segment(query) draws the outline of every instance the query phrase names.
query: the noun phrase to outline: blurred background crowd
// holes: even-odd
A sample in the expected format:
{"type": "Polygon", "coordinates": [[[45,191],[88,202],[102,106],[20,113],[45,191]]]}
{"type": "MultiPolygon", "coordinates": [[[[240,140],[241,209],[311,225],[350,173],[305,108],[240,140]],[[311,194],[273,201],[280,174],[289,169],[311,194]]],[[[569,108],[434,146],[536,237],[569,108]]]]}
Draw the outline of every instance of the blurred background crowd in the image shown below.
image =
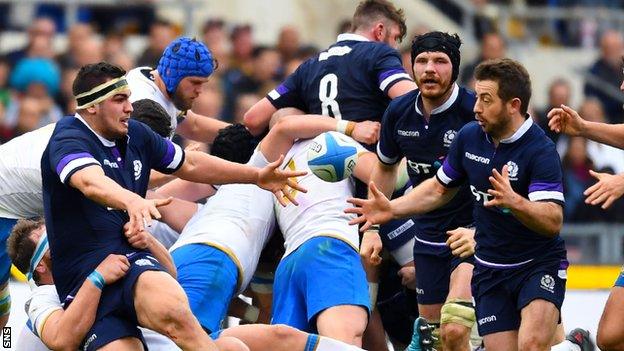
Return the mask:
{"type": "MultiPolygon", "coordinates": [[[[268,19],[240,16],[251,20],[237,20],[236,14],[222,15],[203,8],[204,15],[187,22],[184,16],[169,16],[167,9],[174,5],[166,1],[131,1],[120,6],[119,0],[89,2],[78,6],[72,1],[39,2],[34,1],[4,2],[0,4],[0,143],[74,113],[75,104],[70,87],[79,67],[105,59],[128,70],[139,65],[155,67],[164,48],[177,36],[190,35],[206,43],[218,61],[218,68],[193,106],[195,112],[230,122],[241,122],[244,112],[297,68],[299,64],[333,42],[314,36],[313,25],[282,20],[276,31],[262,26],[268,19]]],[[[623,95],[618,89],[624,77],[622,69],[624,14],[624,0],[518,0],[512,1],[462,0],[396,1],[399,7],[416,5],[415,10],[434,11],[452,24],[441,29],[426,21],[411,18],[408,10],[408,36],[400,48],[406,69],[410,74],[409,49],[413,35],[433,29],[456,30],[464,41],[460,83],[471,87],[474,68],[482,60],[507,56],[522,60],[533,59],[528,67],[533,79],[542,82],[534,91],[531,116],[542,126],[557,145],[565,172],[566,223],[624,223],[624,201],[620,202],[607,211],[584,204],[583,191],[594,182],[588,170],[624,173],[624,151],[579,138],[561,137],[548,131],[546,115],[551,107],[566,104],[576,108],[586,120],[624,124],[623,95]],[[575,62],[574,52],[583,52],[579,68],[569,74],[553,75],[539,72],[550,71],[568,61],[575,62]],[[537,75],[530,67],[541,67],[537,75]]],[[[581,235],[571,239],[571,258],[574,262],[574,243],[579,243],[578,260],[611,261],[611,256],[584,257],[586,240],[596,247],[603,245],[599,236],[593,239],[581,235]]],[[[328,22],[323,29],[336,35],[349,30],[349,18],[345,16],[328,22]]],[[[191,12],[204,5],[198,1],[183,1],[191,12]]],[[[270,11],[283,12],[278,2],[270,11]]],[[[347,6],[349,14],[357,2],[347,6]]]]}

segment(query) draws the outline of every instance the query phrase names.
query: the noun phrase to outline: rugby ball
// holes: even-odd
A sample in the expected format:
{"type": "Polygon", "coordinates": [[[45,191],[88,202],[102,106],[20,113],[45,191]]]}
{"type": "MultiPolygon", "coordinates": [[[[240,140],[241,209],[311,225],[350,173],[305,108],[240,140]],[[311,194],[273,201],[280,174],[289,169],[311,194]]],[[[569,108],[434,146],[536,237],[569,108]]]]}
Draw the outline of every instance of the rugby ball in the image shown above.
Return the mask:
{"type": "Polygon", "coordinates": [[[321,134],[314,138],[310,144],[307,154],[308,168],[319,178],[328,182],[337,182],[348,178],[352,173],[356,165],[358,154],[358,145],[356,141],[345,135],[334,131],[321,134]]]}

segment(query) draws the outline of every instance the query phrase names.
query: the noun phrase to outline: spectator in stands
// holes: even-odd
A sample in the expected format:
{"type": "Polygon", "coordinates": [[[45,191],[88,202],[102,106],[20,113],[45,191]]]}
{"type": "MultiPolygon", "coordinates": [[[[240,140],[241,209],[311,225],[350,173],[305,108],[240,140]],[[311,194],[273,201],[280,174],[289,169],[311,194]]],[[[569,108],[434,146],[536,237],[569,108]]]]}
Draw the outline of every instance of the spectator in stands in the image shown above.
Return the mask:
{"type": "MultiPolygon", "coordinates": [[[[10,78],[10,86],[14,88],[18,93],[16,97],[10,104],[6,115],[5,122],[10,126],[16,126],[20,123],[21,115],[24,113],[32,113],[32,109],[27,108],[25,112],[21,105],[25,99],[33,99],[38,106],[38,112],[41,116],[37,120],[37,124],[33,124],[35,128],[57,121],[63,116],[63,112],[56,104],[53,97],[57,95],[60,89],[60,73],[55,63],[49,59],[37,58],[25,58],[18,62],[12,72],[10,78]]],[[[22,126],[16,129],[19,134],[29,131],[22,126]]],[[[26,126],[31,126],[31,123],[25,123],[26,126]]],[[[31,117],[28,121],[35,121],[31,117]]]]}
{"type": "Polygon", "coordinates": [[[26,96],[20,100],[18,108],[16,123],[13,129],[13,135],[14,137],[34,130],[46,124],[44,121],[43,109],[38,100],[34,98],[26,96]]]}
{"type": "Polygon", "coordinates": [[[89,24],[83,23],[76,23],[69,29],[68,38],[68,48],[64,53],[57,57],[57,61],[63,70],[68,67],[81,67],[76,62],[77,53],[82,50],[82,44],[94,38],[93,28],[89,24]]]}
{"type": "Polygon", "coordinates": [[[64,113],[64,115],[72,115],[75,113],[76,101],[74,96],[72,92],[72,84],[78,72],[79,68],[64,68],[61,74],[61,81],[60,90],[56,100],[58,104],[64,113]]]}
{"type": "MultiPolygon", "coordinates": [[[[594,168],[593,162],[587,153],[586,143],[586,139],[579,137],[572,137],[568,139],[567,151],[563,158],[562,163],[564,174],[564,194],[566,201],[566,205],[564,208],[564,214],[566,221],[582,221],[590,219],[592,207],[585,204],[583,192],[593,183],[593,178],[589,175],[589,170],[594,168]]],[[[594,215],[599,215],[599,211],[594,211],[594,215]]],[[[597,218],[591,218],[593,221],[597,218]]]]}
{"type": "Polygon", "coordinates": [[[213,18],[215,19],[210,19],[203,25],[202,32],[203,41],[219,64],[219,69],[214,73],[219,75],[228,70],[229,52],[229,44],[225,29],[225,22],[219,18],[213,18]]]}
{"type": "Polygon", "coordinates": [[[234,26],[232,30],[230,37],[232,48],[230,63],[230,69],[237,69],[243,72],[247,72],[251,71],[252,60],[252,56],[254,48],[254,44],[252,27],[248,24],[234,26]]]}
{"type": "Polygon", "coordinates": [[[165,49],[176,37],[176,32],[172,23],[163,19],[157,19],[151,24],[147,48],[143,52],[137,60],[137,66],[143,66],[156,67],[165,49]]]}
{"type": "Polygon", "coordinates": [[[224,96],[220,84],[216,81],[211,79],[202,86],[201,92],[197,98],[193,102],[191,110],[196,113],[205,116],[210,116],[216,118],[221,119],[221,113],[223,106],[224,96]]]}
{"type": "Polygon", "coordinates": [[[232,123],[239,123],[244,124],[244,115],[256,102],[262,100],[263,96],[258,94],[252,93],[248,93],[239,95],[236,101],[234,113],[234,117],[232,123]]]}
{"type": "Polygon", "coordinates": [[[224,109],[222,115],[225,121],[231,121],[234,117],[234,111],[237,98],[240,94],[249,93],[256,93],[263,96],[276,86],[277,82],[274,80],[280,67],[280,56],[277,50],[273,48],[264,46],[260,46],[253,50],[250,74],[247,74],[242,71],[235,70],[231,70],[225,75],[223,85],[224,85],[225,99],[224,109]]]}
{"type": "Polygon", "coordinates": [[[119,31],[110,31],[105,36],[103,44],[103,51],[104,61],[106,61],[121,67],[127,71],[135,67],[134,59],[129,55],[128,55],[124,47],[125,35],[119,31]]]}
{"type": "Polygon", "coordinates": [[[483,61],[491,59],[502,58],[506,56],[506,43],[500,34],[496,32],[491,32],[484,34],[484,35],[481,41],[481,50],[478,58],[471,63],[465,65],[460,76],[460,84],[464,85],[474,90],[474,71],[477,65],[483,61]]]}
{"type": "Polygon", "coordinates": [[[622,70],[622,55],[624,52],[624,41],[621,34],[614,30],[608,30],[602,36],[600,40],[600,57],[591,67],[587,75],[584,90],[585,96],[598,98],[602,103],[609,123],[622,123],[624,120],[622,113],[622,96],[619,90],[620,84],[624,78],[622,70]]]}
{"type": "Polygon", "coordinates": [[[570,82],[564,78],[559,77],[556,78],[550,83],[548,91],[548,104],[546,108],[533,115],[533,118],[544,131],[549,138],[556,144],[559,138],[559,134],[551,131],[548,125],[548,121],[547,114],[552,108],[561,106],[561,104],[570,105],[571,89],[570,82]]]}
{"type": "Polygon", "coordinates": [[[281,28],[278,36],[277,49],[281,57],[281,61],[285,64],[291,60],[295,58],[298,53],[300,46],[300,34],[297,28],[291,25],[288,25],[281,28]]]}
{"type": "MultiPolygon", "coordinates": [[[[588,154],[594,162],[595,167],[598,169],[610,169],[615,173],[624,173],[624,150],[590,140],[587,143],[587,152],[588,154]]],[[[601,103],[597,98],[587,98],[579,108],[579,114],[585,119],[592,122],[606,123],[605,113],[601,103]]]]}
{"type": "Polygon", "coordinates": [[[13,66],[22,59],[28,57],[49,57],[52,53],[52,41],[56,32],[56,27],[54,22],[50,19],[46,17],[35,19],[35,20],[28,30],[28,41],[25,47],[11,52],[7,54],[7,59],[11,66],[13,66]]]}
{"type": "Polygon", "coordinates": [[[81,67],[90,64],[96,63],[102,61],[104,58],[104,53],[103,46],[99,39],[94,37],[90,37],[79,45],[74,52],[74,61],[76,67],[81,67]]]}

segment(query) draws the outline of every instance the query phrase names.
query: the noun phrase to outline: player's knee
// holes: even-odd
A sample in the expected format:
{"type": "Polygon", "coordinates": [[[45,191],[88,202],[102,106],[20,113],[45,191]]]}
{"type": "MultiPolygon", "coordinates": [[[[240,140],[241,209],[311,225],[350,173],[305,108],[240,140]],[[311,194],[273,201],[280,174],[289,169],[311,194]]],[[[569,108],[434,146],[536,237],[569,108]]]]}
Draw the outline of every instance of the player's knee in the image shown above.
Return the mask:
{"type": "Polygon", "coordinates": [[[168,308],[162,310],[162,312],[158,319],[160,323],[159,327],[167,336],[174,337],[180,334],[193,329],[194,321],[194,317],[189,307],[182,304],[177,306],[168,306],[168,308]]]}
{"type": "Polygon", "coordinates": [[[275,339],[276,340],[280,340],[278,341],[283,342],[293,337],[298,331],[294,328],[286,325],[281,324],[277,324],[272,326],[271,327],[271,333],[275,339]]]}

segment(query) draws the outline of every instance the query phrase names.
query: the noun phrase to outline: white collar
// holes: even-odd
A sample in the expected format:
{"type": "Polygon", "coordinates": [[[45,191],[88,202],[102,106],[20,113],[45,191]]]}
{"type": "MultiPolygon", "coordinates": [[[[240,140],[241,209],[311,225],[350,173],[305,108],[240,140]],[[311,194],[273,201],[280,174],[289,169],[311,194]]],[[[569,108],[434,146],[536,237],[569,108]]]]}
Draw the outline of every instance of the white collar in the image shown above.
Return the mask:
{"type": "Polygon", "coordinates": [[[516,141],[522,137],[530,128],[533,124],[533,122],[532,117],[527,115],[526,120],[514,134],[508,138],[502,139],[501,138],[500,143],[512,143],[516,141]]]}
{"type": "MultiPolygon", "coordinates": [[[[433,109],[430,114],[431,115],[437,114],[445,111],[453,105],[457,99],[459,94],[459,87],[457,83],[453,83],[453,89],[452,93],[448,99],[441,105],[433,109]]],[[[418,104],[420,97],[420,92],[419,90],[415,103],[415,109],[418,114],[424,115],[420,110],[418,104]]]]}
{"type": "Polygon", "coordinates": [[[89,130],[94,134],[95,134],[102,144],[107,147],[112,147],[116,146],[115,142],[107,139],[103,137],[93,130],[89,124],[77,113],[76,112],[74,117],[81,121],[82,123],[86,125],[89,130]]]}
{"type": "Polygon", "coordinates": [[[369,39],[361,35],[352,33],[341,33],[343,34],[339,34],[337,38],[337,42],[344,41],[370,41],[369,39]]]}

